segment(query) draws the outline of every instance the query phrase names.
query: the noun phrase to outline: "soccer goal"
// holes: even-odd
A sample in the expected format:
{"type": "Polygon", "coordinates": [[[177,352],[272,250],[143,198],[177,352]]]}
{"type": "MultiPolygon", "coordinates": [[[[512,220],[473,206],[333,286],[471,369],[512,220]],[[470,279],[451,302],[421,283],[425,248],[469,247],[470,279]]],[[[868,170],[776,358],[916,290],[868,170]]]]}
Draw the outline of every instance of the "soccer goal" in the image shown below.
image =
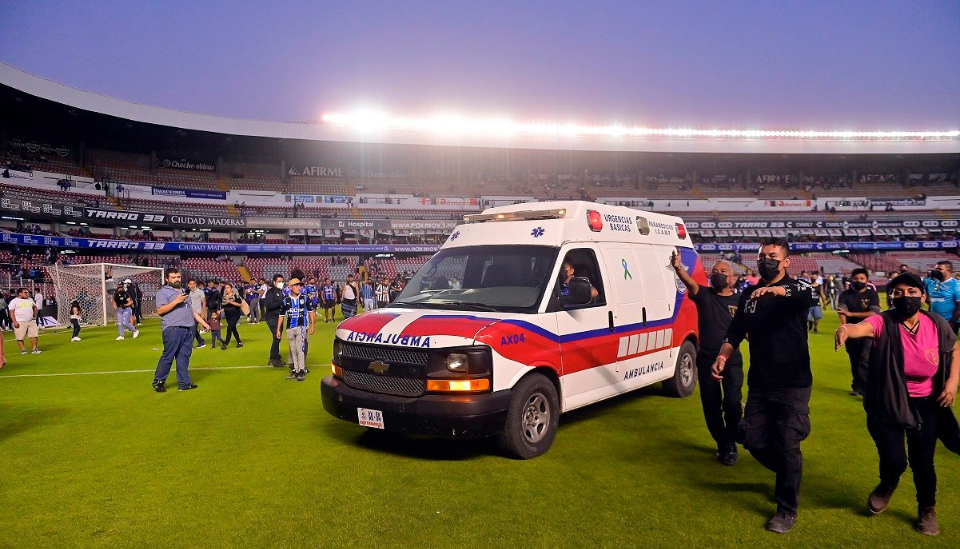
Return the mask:
{"type": "Polygon", "coordinates": [[[117,286],[122,284],[128,279],[138,287],[142,293],[141,311],[144,316],[156,316],[156,293],[164,283],[162,268],[104,263],[95,263],[65,266],[56,265],[48,269],[52,276],[57,304],[57,320],[62,325],[69,325],[70,310],[74,300],[79,303],[82,313],[82,324],[106,326],[110,322],[116,323],[116,317],[111,301],[117,286]]]}

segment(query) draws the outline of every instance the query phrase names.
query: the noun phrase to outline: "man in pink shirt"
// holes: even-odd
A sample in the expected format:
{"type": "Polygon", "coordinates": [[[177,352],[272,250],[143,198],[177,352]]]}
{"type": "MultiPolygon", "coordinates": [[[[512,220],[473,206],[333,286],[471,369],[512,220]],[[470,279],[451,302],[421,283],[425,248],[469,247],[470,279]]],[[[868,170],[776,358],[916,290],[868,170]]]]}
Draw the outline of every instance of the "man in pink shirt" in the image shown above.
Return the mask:
{"type": "Polygon", "coordinates": [[[858,324],[842,324],[834,336],[837,350],[850,338],[872,338],[874,342],[867,378],[864,400],[868,429],[878,449],[880,481],[868,498],[867,505],[871,513],[878,514],[885,510],[909,461],[917,491],[918,515],[914,528],[922,534],[937,535],[939,531],[935,509],[935,498],[937,482],[934,466],[934,455],[939,434],[948,426],[957,429],[956,421],[950,409],[955,401],[960,373],[960,353],[956,337],[945,320],[919,309],[925,295],[924,283],[915,274],[903,273],[892,280],[890,293],[893,309],[866,318],[858,324]]]}

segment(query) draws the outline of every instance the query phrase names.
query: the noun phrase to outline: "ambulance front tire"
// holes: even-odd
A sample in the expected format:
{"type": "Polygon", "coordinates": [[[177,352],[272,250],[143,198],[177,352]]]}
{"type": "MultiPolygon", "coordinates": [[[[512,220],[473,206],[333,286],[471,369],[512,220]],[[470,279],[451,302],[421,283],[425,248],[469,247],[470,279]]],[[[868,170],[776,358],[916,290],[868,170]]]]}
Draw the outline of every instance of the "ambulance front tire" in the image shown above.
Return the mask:
{"type": "Polygon", "coordinates": [[[504,429],[500,434],[498,439],[500,447],[506,455],[519,459],[530,459],[544,454],[551,446],[557,430],[560,411],[559,400],[556,389],[552,382],[543,375],[532,373],[521,379],[513,389],[504,429]]]}
{"type": "Polygon", "coordinates": [[[697,380],[696,353],[696,349],[692,342],[686,340],[682,345],[678,356],[674,376],[670,379],[662,381],[662,387],[663,393],[668,396],[683,398],[690,396],[693,392],[695,388],[697,380]]]}

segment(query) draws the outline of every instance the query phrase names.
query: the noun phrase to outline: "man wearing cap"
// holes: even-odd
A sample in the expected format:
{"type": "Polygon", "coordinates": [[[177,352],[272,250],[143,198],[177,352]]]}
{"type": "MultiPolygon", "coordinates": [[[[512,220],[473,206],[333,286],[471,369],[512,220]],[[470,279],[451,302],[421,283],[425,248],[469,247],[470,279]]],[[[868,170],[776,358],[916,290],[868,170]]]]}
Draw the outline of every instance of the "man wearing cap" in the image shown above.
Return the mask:
{"type": "MultiPolygon", "coordinates": [[[[837,310],[841,324],[857,324],[870,317],[881,313],[878,293],[868,286],[868,274],[865,268],[856,268],[850,274],[850,288],[840,294],[837,310]]],[[[851,395],[862,396],[864,392],[870,354],[872,347],[872,340],[868,338],[854,338],[846,341],[845,348],[850,360],[852,376],[851,395]]]]}
{"type": "Polygon", "coordinates": [[[937,486],[934,457],[939,437],[950,451],[959,452],[960,430],[951,409],[955,401],[960,373],[960,348],[950,326],[941,316],[920,310],[925,292],[924,282],[912,272],[898,275],[891,283],[892,309],[865,319],[857,324],[843,324],[835,333],[835,349],[850,339],[868,338],[874,340],[863,403],[867,418],[868,430],[876,445],[879,458],[879,483],[867,498],[867,506],[870,513],[877,515],[886,509],[908,464],[912,470],[918,508],[915,528],[920,534],[937,535],[939,531],[935,507],[937,486]]]}
{"type": "Polygon", "coordinates": [[[290,375],[286,378],[304,381],[306,372],[305,361],[305,347],[308,329],[311,336],[315,331],[315,308],[311,299],[302,293],[303,283],[299,278],[292,278],[289,282],[290,294],[283,299],[277,323],[276,336],[280,340],[284,322],[286,326],[286,333],[292,361],[290,375]]]}

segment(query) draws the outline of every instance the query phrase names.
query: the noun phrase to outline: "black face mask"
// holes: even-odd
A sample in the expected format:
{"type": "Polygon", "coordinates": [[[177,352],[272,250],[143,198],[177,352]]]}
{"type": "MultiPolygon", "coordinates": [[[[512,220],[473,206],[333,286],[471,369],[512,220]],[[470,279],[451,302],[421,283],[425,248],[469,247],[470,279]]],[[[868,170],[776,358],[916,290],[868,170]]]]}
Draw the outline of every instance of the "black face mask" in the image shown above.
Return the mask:
{"type": "Polygon", "coordinates": [[[929,277],[933,279],[941,282],[944,281],[944,273],[936,269],[934,269],[929,273],[929,277]]]}
{"type": "Polygon", "coordinates": [[[857,291],[860,291],[866,288],[867,284],[868,283],[857,281],[855,281],[851,283],[852,288],[857,291]]]}
{"type": "Polygon", "coordinates": [[[728,286],[727,280],[728,276],[722,273],[713,273],[710,277],[710,285],[714,290],[719,291],[726,289],[728,286]]]}
{"type": "Polygon", "coordinates": [[[763,280],[770,281],[777,277],[779,273],[780,260],[768,258],[760,258],[757,263],[759,274],[763,280]]]}
{"type": "Polygon", "coordinates": [[[917,296],[903,296],[892,299],[892,305],[902,320],[912,317],[920,310],[922,298],[917,296]]]}

